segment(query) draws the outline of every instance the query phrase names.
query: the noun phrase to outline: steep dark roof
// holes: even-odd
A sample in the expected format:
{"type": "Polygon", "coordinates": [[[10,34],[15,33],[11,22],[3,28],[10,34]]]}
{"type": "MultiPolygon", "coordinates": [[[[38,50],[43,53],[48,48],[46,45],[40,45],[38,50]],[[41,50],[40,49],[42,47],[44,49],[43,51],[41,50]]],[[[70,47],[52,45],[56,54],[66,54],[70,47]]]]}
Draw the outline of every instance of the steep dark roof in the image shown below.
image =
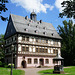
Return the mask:
{"type": "Polygon", "coordinates": [[[17,33],[18,32],[30,34],[43,36],[48,37],[54,38],[61,39],[61,38],[55,29],[52,24],[44,22],[40,23],[39,21],[35,22],[30,19],[25,19],[25,17],[20,16],[11,14],[11,18],[15,29],[17,33]]]}

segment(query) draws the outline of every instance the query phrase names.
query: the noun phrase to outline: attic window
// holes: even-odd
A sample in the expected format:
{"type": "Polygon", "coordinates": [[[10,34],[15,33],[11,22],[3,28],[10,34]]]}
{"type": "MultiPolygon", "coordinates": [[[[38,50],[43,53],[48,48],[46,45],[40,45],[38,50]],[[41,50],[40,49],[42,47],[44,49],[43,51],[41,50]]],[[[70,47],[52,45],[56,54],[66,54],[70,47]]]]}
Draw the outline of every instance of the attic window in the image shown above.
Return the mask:
{"type": "Polygon", "coordinates": [[[44,35],[46,35],[46,32],[43,32],[44,35]]]}
{"type": "Polygon", "coordinates": [[[38,26],[37,24],[36,29],[38,26]]]}
{"type": "Polygon", "coordinates": [[[40,22],[36,22],[39,24],[40,24],[40,22]]]}
{"type": "Polygon", "coordinates": [[[30,23],[27,25],[30,26],[30,23]]]}
{"type": "Polygon", "coordinates": [[[33,23],[32,19],[31,21],[30,19],[29,22],[33,23]]]}
{"type": "Polygon", "coordinates": [[[43,27],[43,29],[46,29],[46,27],[43,27]]]}
{"type": "Polygon", "coordinates": [[[28,29],[26,28],[23,30],[28,31],[28,29]]]}
{"type": "Polygon", "coordinates": [[[37,29],[36,31],[35,29],[35,33],[38,33],[37,29]]]}
{"type": "Polygon", "coordinates": [[[54,34],[55,33],[50,34],[53,36],[54,34]]]}
{"type": "Polygon", "coordinates": [[[28,16],[26,16],[25,19],[28,20],[28,16]]]}

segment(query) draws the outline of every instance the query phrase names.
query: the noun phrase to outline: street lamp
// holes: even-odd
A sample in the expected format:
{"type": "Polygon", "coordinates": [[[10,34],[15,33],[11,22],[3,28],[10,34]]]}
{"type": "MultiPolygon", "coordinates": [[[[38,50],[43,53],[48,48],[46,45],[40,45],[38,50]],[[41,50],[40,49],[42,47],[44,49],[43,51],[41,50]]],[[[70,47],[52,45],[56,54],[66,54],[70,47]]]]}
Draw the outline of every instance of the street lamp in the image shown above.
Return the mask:
{"type": "Polygon", "coordinates": [[[16,68],[16,54],[15,56],[15,70],[16,68]]]}
{"type": "Polygon", "coordinates": [[[11,45],[11,75],[13,75],[12,72],[13,61],[13,57],[14,45],[11,45]]]}

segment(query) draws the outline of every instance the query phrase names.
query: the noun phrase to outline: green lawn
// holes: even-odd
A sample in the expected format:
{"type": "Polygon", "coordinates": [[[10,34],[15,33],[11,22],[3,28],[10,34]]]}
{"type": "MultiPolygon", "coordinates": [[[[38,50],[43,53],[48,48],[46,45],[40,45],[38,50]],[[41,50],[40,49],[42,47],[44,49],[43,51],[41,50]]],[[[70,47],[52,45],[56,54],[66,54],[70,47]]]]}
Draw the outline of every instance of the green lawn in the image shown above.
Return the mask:
{"type": "MultiPolygon", "coordinates": [[[[8,68],[1,68],[0,66],[0,75],[10,75],[10,69],[8,68]]],[[[21,70],[17,70],[13,69],[13,75],[25,75],[25,71],[21,70]]]]}
{"type": "MultiPolygon", "coordinates": [[[[65,75],[67,74],[67,75],[75,75],[75,66],[71,66],[70,68],[66,68],[64,70],[65,73],[67,73],[65,75]]],[[[53,69],[49,69],[49,70],[43,70],[43,71],[40,71],[38,73],[40,73],[40,75],[59,75],[59,74],[52,74],[53,73],[53,69]],[[49,74],[48,74],[49,73],[49,74]],[[51,74],[50,74],[51,73],[51,74]]],[[[64,74],[60,74],[60,75],[64,75],[64,74]]]]}

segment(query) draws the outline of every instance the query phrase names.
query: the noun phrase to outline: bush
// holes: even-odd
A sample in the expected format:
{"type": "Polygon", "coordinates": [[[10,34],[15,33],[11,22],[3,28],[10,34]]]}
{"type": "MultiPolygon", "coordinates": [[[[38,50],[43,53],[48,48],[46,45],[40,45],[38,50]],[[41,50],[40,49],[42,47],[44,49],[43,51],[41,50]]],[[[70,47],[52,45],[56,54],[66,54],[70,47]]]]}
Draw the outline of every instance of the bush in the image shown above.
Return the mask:
{"type": "Polygon", "coordinates": [[[2,65],[3,65],[1,61],[0,62],[0,67],[2,67],[2,65]]]}
{"type": "Polygon", "coordinates": [[[0,60],[0,67],[5,67],[6,69],[8,65],[6,63],[2,63],[0,60]]]}
{"type": "Polygon", "coordinates": [[[5,68],[8,68],[8,65],[4,65],[5,68]]]}
{"type": "MultiPolygon", "coordinates": [[[[11,68],[11,63],[9,63],[8,66],[8,68],[11,68]]],[[[14,64],[12,64],[12,68],[14,68],[14,64]]]]}

